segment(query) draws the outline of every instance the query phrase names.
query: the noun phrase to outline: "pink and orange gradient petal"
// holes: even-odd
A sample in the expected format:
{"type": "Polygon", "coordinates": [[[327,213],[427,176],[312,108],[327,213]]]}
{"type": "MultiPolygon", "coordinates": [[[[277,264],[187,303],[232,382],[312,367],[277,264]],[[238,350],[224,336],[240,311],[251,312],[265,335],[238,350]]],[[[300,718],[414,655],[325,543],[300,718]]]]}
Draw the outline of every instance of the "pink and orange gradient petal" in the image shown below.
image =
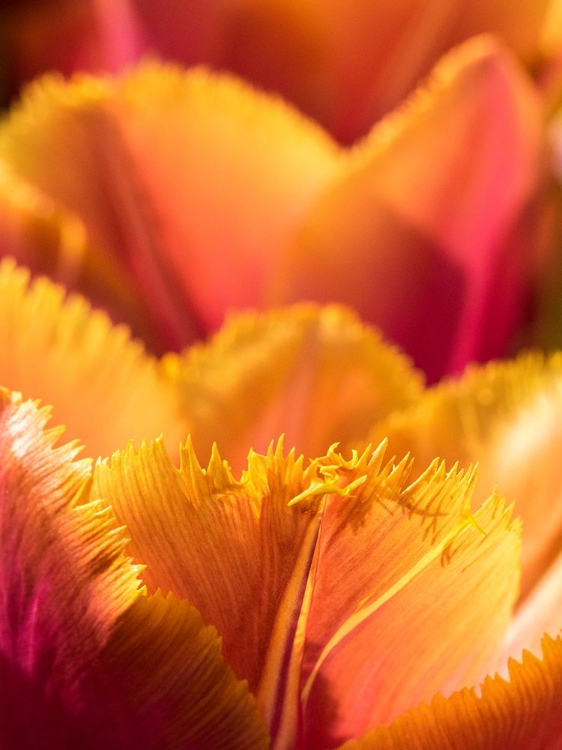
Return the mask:
{"type": "Polygon", "coordinates": [[[163,359],[163,374],[178,392],[183,417],[200,460],[207,462],[214,442],[236,473],[245,467],[249,449],[264,453],[271,442],[284,433],[286,446],[310,458],[321,455],[336,441],[346,450],[365,438],[372,426],[395,410],[413,405],[422,393],[422,377],[396,349],[382,340],[378,332],[363,325],[352,312],[336,306],[320,307],[303,304],[269,313],[237,315],[208,343],[195,346],[180,356],[168,355],[163,359]]]}
{"type": "Polygon", "coordinates": [[[369,733],[360,740],[345,743],[340,750],[418,750],[455,747],[459,750],[488,750],[492,748],[523,748],[527,750],[559,750],[562,730],[562,715],[559,708],[562,698],[562,641],[560,637],[555,639],[545,636],[543,640],[543,653],[540,659],[526,651],[521,662],[511,661],[509,682],[498,676],[485,679],[480,697],[474,689],[465,689],[446,699],[439,695],[429,704],[414,708],[402,715],[389,727],[382,727],[369,733]]]}
{"type": "Polygon", "coordinates": [[[186,71],[153,63],[115,82],[91,78],[77,79],[68,85],[51,77],[34,84],[0,130],[0,153],[17,173],[83,220],[91,242],[126,268],[139,285],[160,331],[162,350],[179,348],[197,335],[221,324],[226,308],[263,304],[265,280],[278,264],[278,257],[320,191],[339,173],[342,155],[329,137],[282,102],[257,93],[239,80],[198,70],[186,71]]]}
{"type": "MultiPolygon", "coordinates": [[[[261,0],[164,0],[156,4],[147,0],[97,0],[101,30],[112,28],[107,19],[114,19],[117,5],[119,18],[129,20],[119,25],[123,47],[129,51],[128,63],[135,62],[141,50],[189,65],[204,62],[220,69],[228,69],[268,90],[278,92],[333,133],[340,140],[348,143],[365,134],[375,121],[400,104],[447,50],[476,34],[489,32],[498,36],[529,64],[537,64],[549,0],[395,0],[391,3],[353,0],[342,3],[337,0],[261,0]]],[[[109,52],[106,64],[110,67],[119,51],[110,34],[106,34],[109,52]]]]}
{"type": "MultiPolygon", "coordinates": [[[[137,452],[131,447],[96,467],[93,492],[107,499],[120,523],[125,523],[131,540],[128,549],[133,558],[147,566],[142,575],[150,593],[159,589],[189,600],[200,610],[205,622],[214,625],[223,639],[225,658],[240,679],[247,679],[252,693],[258,687],[268,650],[273,647],[272,633],[279,605],[294,578],[306,571],[318,521],[313,506],[309,513],[288,506],[289,501],[309,488],[316,472],[303,469],[303,462],[290,454],[284,459],[281,446],[264,457],[251,453],[248,468],[241,481],[236,479],[215,450],[207,468],[202,470],[190,443],[182,450],[180,470],[172,463],[161,443],[157,442],[137,452]]],[[[289,636],[279,638],[278,649],[289,636]]],[[[284,608],[296,605],[291,600],[284,608]]]]}
{"type": "Polygon", "coordinates": [[[496,666],[497,654],[510,619],[519,584],[520,527],[497,497],[493,497],[472,517],[467,509],[475,475],[446,471],[436,462],[412,485],[403,465],[372,474],[369,465],[355,467],[350,478],[366,473],[367,480],[347,499],[330,498],[325,507],[310,578],[310,605],[303,622],[305,642],[302,658],[301,698],[303,747],[330,747],[393,719],[403,711],[442,690],[447,692],[477,683],[496,666]]]}
{"type": "Polygon", "coordinates": [[[420,474],[428,462],[438,455],[448,462],[457,461],[464,468],[478,461],[480,480],[475,493],[476,507],[484,500],[484,488],[494,486],[514,504],[516,514],[523,519],[522,597],[528,593],[558,553],[562,531],[561,474],[559,458],[562,447],[562,355],[521,354],[515,361],[491,363],[483,367],[471,367],[459,381],[447,381],[428,390],[415,407],[393,415],[373,428],[368,440],[389,439],[390,450],[400,455],[408,451],[414,459],[414,474],[420,474]]]}
{"type": "Polygon", "coordinates": [[[0,481],[2,500],[0,507],[0,674],[3,690],[0,712],[0,743],[1,747],[113,748],[143,750],[156,747],[171,750],[205,747],[231,747],[264,748],[268,745],[266,731],[245,684],[239,683],[220,655],[220,642],[214,629],[205,627],[198,612],[189,604],[157,595],[148,599],[140,589],[139,570],[124,553],[125,531],[116,527],[106,504],[88,493],[92,482],[90,461],[74,461],[76,450],[73,446],[53,447],[62,429],[45,430],[46,412],[4,389],[0,389],[0,481]]]}
{"type": "Polygon", "coordinates": [[[525,211],[537,185],[543,145],[541,117],[536,92],[507,50],[490,37],[478,37],[454,50],[440,62],[426,86],[418,90],[405,107],[374,128],[370,136],[351,153],[346,171],[316,203],[271,282],[271,299],[278,304],[305,298],[353,304],[365,320],[378,324],[389,337],[398,342],[435,381],[445,372],[460,371],[467,362],[503,353],[521,320],[527,298],[531,258],[524,243],[532,229],[523,225],[525,211]]]}
{"type": "Polygon", "coordinates": [[[85,300],[77,296],[66,300],[64,290],[43,277],[30,284],[28,271],[17,267],[7,258],[0,265],[0,383],[7,388],[22,392],[26,398],[37,398],[52,407],[56,423],[66,424],[68,439],[81,441],[90,457],[107,456],[132,439],[139,441],[149,436],[156,437],[163,433],[172,454],[176,456],[180,441],[185,439],[186,431],[175,392],[158,373],[157,362],[146,354],[141,344],[132,340],[125,326],[113,327],[105,312],[92,312],[85,300]]]}
{"type": "Polygon", "coordinates": [[[383,464],[384,448],[345,460],[334,449],[304,470],[302,460],[283,456],[281,443],[264,456],[251,452],[247,469],[237,481],[215,450],[205,471],[200,467],[190,443],[184,448],[180,470],[175,467],[159,442],[135,452],[132,448],[96,467],[93,491],[109,501],[119,522],[126,524],[131,540],[128,549],[134,560],[148,565],[143,574],[150,591],[162,587],[190,600],[223,637],[225,657],[239,678],[247,679],[274,738],[274,747],[328,747],[362,733],[444,688],[450,690],[475,682],[491,668],[506,629],[519,584],[520,529],[495,495],[472,517],[468,509],[474,474],[447,473],[435,462],[419,480],[409,485],[407,462],[383,464]],[[438,621],[441,638],[432,638],[438,621]]]}

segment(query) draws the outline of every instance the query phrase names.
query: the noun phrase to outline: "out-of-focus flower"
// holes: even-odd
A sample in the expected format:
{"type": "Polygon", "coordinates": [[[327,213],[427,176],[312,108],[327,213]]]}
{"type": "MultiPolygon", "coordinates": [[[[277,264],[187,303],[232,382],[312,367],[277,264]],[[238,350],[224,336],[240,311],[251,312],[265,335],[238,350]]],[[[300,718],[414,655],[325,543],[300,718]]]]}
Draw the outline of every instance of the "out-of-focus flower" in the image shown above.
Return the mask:
{"type": "Polygon", "coordinates": [[[531,290],[537,197],[543,174],[544,139],[541,109],[531,82],[506,49],[489,37],[479,37],[461,46],[439,63],[430,80],[404,107],[374,128],[366,140],[349,149],[338,146],[329,136],[279,101],[259,94],[233,78],[151,65],[116,81],[87,78],[68,84],[50,78],[35,84],[0,129],[0,251],[84,293],[125,321],[156,350],[176,349],[220,326],[228,309],[272,306],[304,299],[348,303],[402,346],[433,381],[445,372],[459,372],[467,362],[503,355],[526,314],[531,290]]]}
{"type": "MultiPolygon", "coordinates": [[[[10,355],[0,381],[25,383],[25,392],[50,392],[56,421],[67,408],[73,433],[88,432],[88,453],[115,448],[111,425],[93,409],[82,414],[83,400],[96,398],[96,377],[108,351],[116,352],[97,405],[129,397],[130,367],[139,371],[139,398],[156,409],[171,409],[194,436],[181,449],[178,470],[160,440],[116,452],[110,462],[75,461],[75,447],[53,447],[61,431],[44,431],[46,413],[7,390],[0,391],[0,674],[5,696],[0,713],[0,739],[4,748],[37,747],[45,738],[58,748],[261,748],[311,748],[404,748],[558,747],[562,729],[560,716],[562,640],[544,637],[542,660],[534,640],[543,627],[554,636],[559,629],[560,598],[544,595],[544,585],[555,595],[560,515],[554,515],[562,404],[561,358],[522,357],[515,362],[473,370],[463,381],[422,392],[421,378],[402,356],[342,309],[304,307],[235,319],[211,343],[155,362],[80,300],[62,302],[61,292],[44,279],[27,288],[27,275],[5,262],[0,268],[0,347],[10,355]],[[483,461],[484,483],[506,485],[515,497],[515,515],[523,514],[523,593],[519,593],[521,525],[498,494],[475,490],[475,473],[467,464],[475,456],[483,461]],[[388,434],[391,452],[408,442],[415,460],[385,459],[385,447],[354,451],[378,430],[388,434]],[[508,654],[519,660],[510,664],[511,681],[487,677],[479,697],[473,687],[498,667],[505,669],[508,654]],[[446,471],[431,451],[459,453],[464,466],[446,471]],[[276,438],[282,430],[310,461],[285,453],[276,438]],[[540,445],[528,439],[527,423],[540,424],[540,445]],[[274,438],[273,446],[242,459],[242,444],[260,449],[274,438]],[[221,452],[237,467],[233,472],[211,445],[217,435],[221,452]],[[335,435],[342,437],[342,452],[328,445],[335,435]],[[528,518],[550,516],[549,528],[528,518]],[[531,643],[536,655],[520,652],[531,643]]],[[[135,425],[133,393],[128,421],[135,425]]]]}
{"type": "Polygon", "coordinates": [[[230,70],[266,89],[280,93],[321,124],[339,140],[350,143],[369,131],[373,123],[400,104],[448,50],[478,33],[491,33],[502,39],[530,67],[540,71],[554,44],[550,15],[558,0],[519,0],[507,4],[495,1],[400,0],[390,3],[355,0],[343,4],[335,0],[306,0],[299,2],[292,0],[214,0],[209,3],[166,0],[157,6],[145,0],[117,0],[120,22],[115,22],[115,3],[99,0],[94,1],[107,67],[113,71],[149,52],[190,66],[201,61],[220,69],[230,70]]]}
{"type": "Polygon", "coordinates": [[[23,82],[27,81],[47,71],[57,70],[67,76],[78,70],[100,70],[105,68],[105,55],[102,51],[102,38],[97,28],[97,13],[92,4],[86,0],[3,0],[0,4],[0,108],[16,97],[23,82]]]}
{"type": "Polygon", "coordinates": [[[28,3],[27,13],[19,13],[11,47],[12,77],[19,81],[48,69],[59,69],[67,74],[74,60],[74,69],[117,72],[148,54],[189,66],[204,63],[218,69],[229,70],[267,90],[278,92],[321,124],[339,140],[350,143],[370,130],[374,122],[399,105],[449,49],[477,34],[489,32],[502,39],[521,60],[538,75],[542,74],[548,61],[554,57],[562,35],[557,25],[559,0],[423,0],[395,0],[391,3],[366,0],[238,0],[117,0],[44,0],[28,3]]]}

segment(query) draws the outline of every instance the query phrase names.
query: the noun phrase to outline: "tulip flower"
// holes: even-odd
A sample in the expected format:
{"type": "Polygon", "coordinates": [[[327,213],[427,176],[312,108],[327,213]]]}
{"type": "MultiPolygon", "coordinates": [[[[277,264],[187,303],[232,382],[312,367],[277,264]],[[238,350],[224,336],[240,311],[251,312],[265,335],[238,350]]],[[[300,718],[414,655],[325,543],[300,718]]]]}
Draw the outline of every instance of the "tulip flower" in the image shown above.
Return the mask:
{"type": "Polygon", "coordinates": [[[467,362],[503,355],[526,317],[532,282],[537,197],[544,174],[545,138],[539,101],[530,80],[505,48],[490,37],[478,37],[451,52],[404,108],[374,128],[366,140],[351,149],[338,146],[326,133],[278,100],[258,93],[232,77],[149,64],[118,80],[80,78],[68,84],[54,78],[36,82],[0,128],[0,222],[4,223],[0,251],[78,291],[123,320],[157,353],[180,348],[220,327],[228,310],[270,307],[301,300],[347,303],[401,345],[433,381],[448,372],[460,372],[467,362]]]}
{"type": "Polygon", "coordinates": [[[67,74],[71,68],[97,72],[101,68],[115,73],[149,55],[189,66],[204,63],[216,69],[229,70],[267,90],[277,92],[321,124],[341,142],[351,143],[368,132],[375,122],[401,103],[449,49],[480,33],[491,33],[501,39],[532,70],[540,73],[555,54],[560,35],[557,25],[558,0],[516,0],[510,3],[482,0],[395,0],[391,3],[350,0],[344,4],[333,0],[227,0],[162,0],[156,3],[139,0],[46,0],[29,4],[27,13],[13,12],[11,40],[12,79],[30,78],[52,67],[67,74]]]}
{"type": "Polygon", "coordinates": [[[0,389],[0,635],[0,668],[4,698],[0,715],[0,741],[3,747],[112,748],[312,748],[557,747],[562,729],[558,707],[561,695],[560,597],[543,595],[556,592],[559,527],[555,478],[562,404],[562,359],[526,355],[512,362],[473,369],[464,379],[423,390],[422,379],[403,355],[342,308],[306,306],[235,318],[210,342],[157,361],[78,297],[65,300],[61,289],[5,262],[0,267],[0,377],[12,390],[0,389]],[[71,416],[70,437],[83,430],[90,457],[102,446],[113,457],[95,464],[76,457],[76,444],[64,445],[60,429],[46,429],[47,411],[12,391],[19,380],[25,395],[50,393],[55,423],[64,413],[71,416]],[[97,412],[106,406],[119,417],[119,398],[132,433],[141,418],[147,442],[119,447],[112,419],[97,412]],[[192,433],[174,461],[174,428],[180,422],[192,433]],[[463,464],[448,468],[431,454],[434,449],[459,454],[463,464]],[[388,445],[362,448],[378,429],[388,434],[388,445]],[[150,420],[165,426],[164,437],[151,441],[150,420]],[[408,439],[413,458],[390,457],[408,439]],[[539,444],[529,439],[528,422],[541,427],[539,444]],[[480,482],[469,462],[475,457],[483,462],[480,482]],[[549,528],[526,521],[549,514],[549,528]],[[504,484],[514,496],[514,507],[502,499],[504,484]],[[542,649],[533,643],[543,622],[542,649]],[[337,434],[343,444],[329,446],[337,434]]]}

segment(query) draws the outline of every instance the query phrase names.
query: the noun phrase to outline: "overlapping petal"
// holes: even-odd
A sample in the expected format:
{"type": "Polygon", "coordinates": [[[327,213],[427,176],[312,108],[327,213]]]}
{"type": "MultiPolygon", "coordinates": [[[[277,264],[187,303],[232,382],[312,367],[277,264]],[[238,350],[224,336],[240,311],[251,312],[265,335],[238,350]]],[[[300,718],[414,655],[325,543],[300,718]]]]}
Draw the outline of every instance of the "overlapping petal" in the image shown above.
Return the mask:
{"type": "Polygon", "coordinates": [[[413,708],[398,719],[389,727],[379,728],[358,741],[351,741],[342,746],[341,750],[401,750],[406,747],[412,750],[431,750],[454,747],[460,750],[483,750],[491,748],[524,748],[528,750],[555,750],[560,747],[562,724],[559,707],[562,696],[562,640],[544,637],[542,659],[525,651],[521,663],[511,660],[509,682],[499,677],[485,679],[480,697],[475,690],[464,690],[445,700],[441,695],[434,698],[431,704],[413,708]]]}
{"type": "Polygon", "coordinates": [[[214,630],[204,626],[199,613],[187,603],[159,595],[148,598],[139,589],[138,570],[124,554],[124,530],[116,528],[106,504],[90,495],[90,464],[73,460],[76,450],[68,446],[52,448],[61,430],[44,431],[46,412],[3,389],[0,393],[0,485],[2,492],[0,535],[0,677],[2,684],[0,711],[0,744],[6,748],[35,747],[145,749],[156,747],[171,750],[201,747],[226,748],[234,746],[255,749],[268,746],[265,731],[246,686],[238,682],[220,657],[220,643],[214,630]]]}
{"type": "Polygon", "coordinates": [[[525,311],[532,258],[521,217],[537,185],[542,126],[535,94],[506,51],[490,38],[480,37],[467,43],[442,60],[425,90],[419,90],[406,108],[383,122],[351,156],[347,172],[317,203],[285,258],[286,262],[273,281],[273,297],[279,303],[304,298],[351,303],[364,319],[377,324],[409,353],[434,381],[444,372],[460,371],[468,361],[502,355],[525,311]]]}
{"type": "Polygon", "coordinates": [[[274,747],[330,747],[394,716],[446,686],[450,690],[476,681],[491,665],[508,622],[518,586],[519,529],[497,497],[491,498],[473,518],[467,509],[474,475],[446,471],[436,463],[416,482],[409,484],[407,462],[384,464],[384,448],[345,460],[333,450],[304,469],[302,459],[283,455],[281,444],[263,456],[251,452],[247,469],[237,481],[215,451],[206,470],[202,470],[189,443],[183,452],[181,469],[175,468],[159,442],[136,452],[131,448],[96,469],[93,491],[109,501],[119,521],[126,524],[131,537],[129,552],[148,566],[143,574],[150,590],[170,590],[192,601],[223,637],[225,655],[239,677],[247,678],[274,736],[274,747]],[[441,638],[431,638],[438,620],[441,638]]]}
{"type": "MultiPolygon", "coordinates": [[[[516,512],[523,520],[523,596],[529,591],[558,553],[562,529],[562,506],[559,457],[562,446],[562,359],[558,353],[549,357],[537,354],[523,354],[516,360],[489,364],[482,368],[473,367],[458,381],[449,381],[430,389],[414,408],[392,416],[373,428],[369,439],[388,437],[391,451],[399,456],[409,451],[414,458],[414,473],[421,473],[429,460],[438,455],[449,462],[458,461],[463,468],[478,461],[481,488],[497,485],[499,491],[515,504],[516,512]]],[[[484,493],[476,489],[475,503],[482,502],[484,493]]]]}
{"type": "Polygon", "coordinates": [[[318,194],[339,170],[340,153],[326,135],[280,102],[261,96],[234,79],[212,76],[201,70],[188,72],[148,64],[122,81],[111,83],[95,79],[79,80],[68,86],[49,78],[31,89],[20,111],[15,111],[0,133],[0,152],[16,172],[83,219],[93,244],[125,266],[139,285],[160,329],[162,348],[175,348],[191,341],[195,335],[220,324],[228,307],[263,306],[266,280],[278,264],[278,257],[318,194]],[[162,137],[162,121],[166,121],[166,138],[162,137]]]}
{"type": "Polygon", "coordinates": [[[107,42],[106,64],[113,67],[120,50],[115,41],[115,26],[119,29],[120,46],[129,52],[128,63],[135,62],[141,50],[155,52],[163,57],[190,65],[203,61],[216,67],[229,69],[267,89],[280,92],[342,140],[349,142],[366,133],[375,121],[398,105],[447,50],[473,35],[490,31],[503,38],[512,49],[530,63],[537,64],[543,28],[550,3],[546,0],[518,0],[514,2],[478,0],[396,0],[391,3],[350,0],[344,4],[336,0],[229,0],[189,1],[168,0],[155,4],[146,0],[98,0],[96,4],[101,26],[107,42]],[[116,6],[122,12],[115,23],[116,6]]]}
{"type": "Polygon", "coordinates": [[[220,324],[229,308],[260,307],[303,299],[349,302],[406,349],[433,379],[472,360],[502,353],[521,321],[530,287],[532,259],[525,244],[534,236],[534,224],[526,213],[539,179],[542,150],[542,125],[536,93],[507,51],[490,38],[479,38],[454,51],[439,67],[430,85],[402,112],[377,127],[365,144],[351,151],[338,148],[325,133],[280,102],[255,92],[233,78],[150,65],[115,82],[86,78],[67,85],[50,79],[36,85],[0,130],[0,154],[20,176],[84,222],[89,243],[138,284],[159,333],[160,350],[177,348],[220,324]]]}
{"type": "Polygon", "coordinates": [[[217,444],[221,454],[237,472],[245,468],[248,451],[265,452],[272,441],[284,434],[286,443],[309,458],[324,454],[332,443],[339,442],[344,449],[350,449],[365,438],[370,428],[393,411],[414,404],[422,392],[422,377],[402,354],[382,340],[378,332],[363,325],[350,311],[334,306],[323,308],[310,305],[300,305],[270,313],[240,315],[230,321],[210,342],[192,347],[181,356],[169,355],[163,361],[163,374],[176,390],[181,403],[182,415],[200,461],[208,461],[213,443],[217,444]]]}
{"type": "Polygon", "coordinates": [[[139,293],[119,264],[108,255],[95,249],[88,240],[87,233],[82,221],[75,215],[64,209],[51,198],[16,176],[6,163],[0,161],[0,257],[11,256],[21,265],[27,266],[34,275],[46,275],[52,280],[63,285],[67,291],[79,290],[110,314],[114,322],[128,322],[132,327],[136,336],[140,337],[154,349],[158,349],[158,340],[139,293]]]}
{"type": "Polygon", "coordinates": [[[0,385],[23,392],[24,397],[42,399],[44,404],[52,406],[56,422],[67,425],[67,438],[80,441],[92,457],[109,455],[132,439],[140,441],[148,436],[156,437],[163,433],[171,452],[175,454],[186,433],[175,392],[159,374],[156,361],[145,353],[140,343],[132,341],[126,327],[113,327],[105,313],[92,312],[84,298],[76,297],[66,300],[64,290],[43,278],[30,285],[28,272],[6,259],[0,265],[0,385]]]}

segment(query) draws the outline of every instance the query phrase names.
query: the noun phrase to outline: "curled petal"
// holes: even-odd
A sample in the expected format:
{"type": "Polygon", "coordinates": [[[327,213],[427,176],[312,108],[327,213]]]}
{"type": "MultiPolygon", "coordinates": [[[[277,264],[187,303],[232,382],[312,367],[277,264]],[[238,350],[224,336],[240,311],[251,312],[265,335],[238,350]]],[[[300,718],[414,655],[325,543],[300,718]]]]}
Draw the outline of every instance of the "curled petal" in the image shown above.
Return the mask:
{"type": "Polygon", "coordinates": [[[108,311],[115,322],[129,321],[133,326],[135,335],[140,336],[151,345],[155,346],[155,334],[138,292],[120,267],[111,257],[96,250],[89,244],[84,224],[77,216],[57,205],[52,199],[16,175],[5,162],[0,161],[0,257],[11,256],[20,264],[28,267],[34,275],[41,274],[62,285],[69,291],[81,290],[83,294],[108,311]]]}
{"type": "Polygon", "coordinates": [[[389,727],[380,728],[368,734],[360,740],[346,743],[340,750],[400,750],[406,747],[412,750],[431,750],[454,747],[460,750],[486,750],[490,748],[524,748],[528,750],[555,750],[560,747],[562,720],[559,708],[562,697],[562,639],[544,636],[542,660],[525,651],[521,663],[511,660],[509,683],[499,677],[487,678],[482,687],[482,695],[478,696],[475,690],[464,690],[453,695],[448,700],[438,695],[429,705],[423,705],[412,709],[400,717],[389,727]]]}

